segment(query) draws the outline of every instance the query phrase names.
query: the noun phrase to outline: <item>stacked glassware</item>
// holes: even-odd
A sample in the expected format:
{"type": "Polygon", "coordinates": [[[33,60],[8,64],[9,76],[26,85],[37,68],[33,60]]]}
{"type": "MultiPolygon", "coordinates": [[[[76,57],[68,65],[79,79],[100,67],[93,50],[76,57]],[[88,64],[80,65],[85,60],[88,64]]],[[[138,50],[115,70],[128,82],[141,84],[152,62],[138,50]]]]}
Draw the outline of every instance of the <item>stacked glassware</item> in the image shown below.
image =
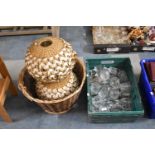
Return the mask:
{"type": "Polygon", "coordinates": [[[110,67],[108,68],[101,65],[97,65],[99,66],[95,66],[91,71],[90,69],[91,81],[90,87],[92,98],[92,112],[97,112],[112,111],[116,111],[131,110],[131,86],[130,81],[129,81],[125,71],[114,67],[110,67]]]}

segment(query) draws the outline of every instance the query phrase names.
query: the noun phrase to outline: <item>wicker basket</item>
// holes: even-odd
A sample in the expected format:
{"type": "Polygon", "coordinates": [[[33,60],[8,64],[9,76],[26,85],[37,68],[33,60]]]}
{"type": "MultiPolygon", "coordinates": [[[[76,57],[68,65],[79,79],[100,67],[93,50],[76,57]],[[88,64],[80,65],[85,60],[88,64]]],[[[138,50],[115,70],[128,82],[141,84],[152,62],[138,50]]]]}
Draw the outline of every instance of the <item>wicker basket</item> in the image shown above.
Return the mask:
{"type": "Polygon", "coordinates": [[[74,67],[76,55],[76,53],[72,48],[72,47],[69,43],[64,40],[60,38],[50,37],[43,37],[45,38],[41,38],[34,41],[28,49],[26,54],[25,61],[27,69],[30,75],[37,80],[43,82],[54,82],[60,80],[61,80],[67,76],[71,71],[74,67]]]}
{"type": "Polygon", "coordinates": [[[19,76],[18,84],[18,88],[22,91],[23,95],[31,101],[33,101],[37,104],[46,112],[52,114],[61,114],[66,112],[69,111],[74,104],[75,102],[78,98],[84,84],[86,77],[86,72],[84,63],[78,58],[75,59],[76,63],[74,67],[73,72],[77,75],[79,82],[79,87],[71,94],[62,99],[54,100],[51,101],[38,99],[37,95],[35,91],[35,85],[36,81],[30,76],[25,67],[21,72],[19,76]]]}

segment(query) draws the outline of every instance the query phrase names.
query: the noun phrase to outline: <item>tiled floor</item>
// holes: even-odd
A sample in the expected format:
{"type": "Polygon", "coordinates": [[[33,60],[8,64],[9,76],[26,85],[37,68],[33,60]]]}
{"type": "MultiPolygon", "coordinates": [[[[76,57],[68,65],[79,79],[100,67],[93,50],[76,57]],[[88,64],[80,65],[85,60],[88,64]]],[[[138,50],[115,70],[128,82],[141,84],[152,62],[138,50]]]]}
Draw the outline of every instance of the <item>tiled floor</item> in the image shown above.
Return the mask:
{"type": "MultiPolygon", "coordinates": [[[[6,101],[6,106],[10,114],[14,121],[14,122],[10,124],[4,123],[0,118],[0,128],[155,128],[155,121],[147,118],[143,118],[132,123],[119,123],[111,124],[113,123],[103,124],[97,124],[89,123],[87,116],[87,109],[86,90],[86,86],[85,86],[75,107],[69,112],[65,114],[61,115],[50,115],[45,113],[36,105],[29,101],[19,92],[19,96],[15,97],[9,96],[6,101]]],[[[35,39],[46,35],[33,35],[28,36],[24,36],[0,37],[0,54],[4,59],[9,69],[14,80],[17,82],[19,72],[24,65],[24,61],[23,61],[26,51],[27,46],[29,45],[31,41],[35,39]]],[[[101,55],[97,55],[93,54],[93,50],[92,41],[91,31],[90,27],[61,27],[61,34],[60,32],[61,37],[65,39],[70,42],[75,50],[76,50],[80,57],[101,57],[101,55]]],[[[155,57],[154,53],[143,53],[139,54],[140,59],[141,58],[155,57]]],[[[140,60],[136,59],[132,62],[135,62],[135,71],[138,73],[141,71],[138,68],[139,62],[136,62],[140,60]]],[[[102,55],[102,57],[108,57],[111,55],[102,55]]],[[[134,58],[134,56],[128,55],[130,56],[134,58]]]]}

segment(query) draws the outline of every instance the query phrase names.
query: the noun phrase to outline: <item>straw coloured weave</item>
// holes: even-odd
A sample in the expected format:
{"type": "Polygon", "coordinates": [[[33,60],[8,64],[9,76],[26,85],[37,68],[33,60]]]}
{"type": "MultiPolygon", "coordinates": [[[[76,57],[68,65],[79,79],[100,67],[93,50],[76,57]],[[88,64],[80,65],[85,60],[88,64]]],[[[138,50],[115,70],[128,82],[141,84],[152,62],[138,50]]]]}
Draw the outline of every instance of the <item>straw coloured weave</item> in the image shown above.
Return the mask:
{"type": "MultiPolygon", "coordinates": [[[[76,58],[75,62],[76,62],[73,70],[76,75],[78,79],[78,85],[74,92],[69,95],[64,97],[60,99],[54,99],[48,100],[42,99],[37,96],[36,95],[36,83],[33,77],[31,76],[30,75],[25,67],[21,70],[18,81],[18,88],[20,89],[24,96],[38,105],[46,112],[50,114],[60,114],[68,112],[76,102],[79,96],[83,86],[85,82],[86,76],[86,71],[84,62],[78,58],[76,58]]],[[[67,78],[63,83],[67,83],[67,82],[69,78],[67,78]]],[[[62,83],[61,85],[59,83],[59,87],[60,86],[62,87],[62,83]]],[[[54,85],[53,83],[52,88],[54,85]]]]}
{"type": "Polygon", "coordinates": [[[47,83],[43,83],[38,81],[36,84],[36,92],[39,97],[39,98],[47,100],[56,99],[60,99],[64,97],[69,95],[77,89],[78,85],[78,80],[76,76],[72,71],[66,78],[58,82],[47,83]]]}
{"type": "Polygon", "coordinates": [[[45,38],[38,39],[34,41],[28,49],[25,59],[26,66],[29,73],[32,77],[39,81],[46,82],[53,82],[58,81],[63,79],[69,75],[75,64],[76,52],[74,51],[73,50],[71,45],[67,42],[62,39],[51,37],[43,37],[45,38]]]}
{"type": "Polygon", "coordinates": [[[27,98],[34,102],[38,105],[45,111],[51,114],[61,114],[66,112],[70,110],[75,103],[82,89],[86,76],[84,63],[78,59],[77,55],[70,44],[64,40],[60,38],[50,37],[46,37],[35,40],[28,49],[26,54],[25,61],[25,66],[21,73],[19,77],[19,88],[27,98]]]}

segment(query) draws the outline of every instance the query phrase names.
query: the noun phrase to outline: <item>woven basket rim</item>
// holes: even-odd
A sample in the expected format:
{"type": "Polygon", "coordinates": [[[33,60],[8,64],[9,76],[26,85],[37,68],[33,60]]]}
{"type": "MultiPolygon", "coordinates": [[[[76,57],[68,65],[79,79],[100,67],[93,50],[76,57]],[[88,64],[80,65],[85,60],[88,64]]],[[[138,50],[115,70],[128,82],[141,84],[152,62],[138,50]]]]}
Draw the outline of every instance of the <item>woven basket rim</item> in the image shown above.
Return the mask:
{"type": "Polygon", "coordinates": [[[24,67],[21,71],[19,75],[18,83],[18,87],[20,91],[21,90],[24,96],[28,98],[31,102],[32,101],[42,104],[54,104],[65,101],[66,100],[72,97],[80,92],[84,84],[86,77],[86,68],[84,63],[80,58],[76,58],[76,62],[78,62],[83,69],[83,73],[82,82],[81,81],[80,85],[74,92],[67,96],[61,99],[49,101],[50,100],[44,100],[32,97],[28,92],[26,87],[24,86],[24,82],[23,80],[26,69],[26,67],[24,67]]]}

